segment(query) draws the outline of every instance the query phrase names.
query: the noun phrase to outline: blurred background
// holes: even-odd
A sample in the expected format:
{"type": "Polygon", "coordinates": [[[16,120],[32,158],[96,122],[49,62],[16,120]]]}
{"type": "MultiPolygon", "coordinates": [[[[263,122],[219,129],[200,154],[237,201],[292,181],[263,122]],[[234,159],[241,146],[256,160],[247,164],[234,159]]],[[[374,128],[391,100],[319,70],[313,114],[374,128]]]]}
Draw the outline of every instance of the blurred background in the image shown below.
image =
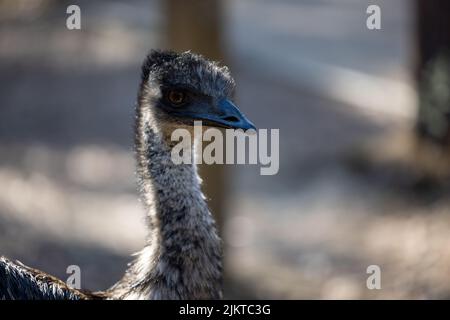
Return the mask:
{"type": "Polygon", "coordinates": [[[280,128],[280,170],[276,176],[260,176],[259,166],[243,165],[200,168],[211,207],[218,218],[225,245],[225,298],[315,299],[450,298],[450,59],[450,10],[448,1],[404,0],[300,0],[168,0],[98,1],[0,0],[0,253],[67,280],[67,265],[81,266],[82,288],[96,290],[108,288],[121,277],[132,254],[144,246],[144,213],[136,192],[132,146],[133,106],[135,102],[141,63],[150,48],[190,49],[229,65],[237,83],[237,104],[259,128],[280,128]],[[81,30],[66,29],[66,9],[71,3],[81,7],[81,30]],[[381,30],[366,29],[367,9],[372,3],[381,6],[381,30]],[[381,290],[367,290],[367,266],[378,265],[381,269],[381,290]]]}

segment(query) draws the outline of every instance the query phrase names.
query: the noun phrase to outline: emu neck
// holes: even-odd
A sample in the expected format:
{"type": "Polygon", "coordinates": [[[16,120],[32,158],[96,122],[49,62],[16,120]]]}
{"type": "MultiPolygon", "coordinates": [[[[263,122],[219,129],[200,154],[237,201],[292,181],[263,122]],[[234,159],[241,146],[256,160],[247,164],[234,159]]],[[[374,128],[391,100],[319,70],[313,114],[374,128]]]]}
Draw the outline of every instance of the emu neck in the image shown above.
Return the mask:
{"type": "Polygon", "coordinates": [[[195,164],[174,164],[171,159],[171,145],[155,127],[138,115],[136,133],[136,148],[138,164],[138,177],[141,196],[147,210],[147,221],[149,230],[148,243],[131,266],[123,280],[126,284],[116,288],[119,292],[127,286],[131,288],[122,298],[152,299],[221,299],[221,280],[222,273],[220,240],[217,234],[215,224],[202,194],[195,164]]]}

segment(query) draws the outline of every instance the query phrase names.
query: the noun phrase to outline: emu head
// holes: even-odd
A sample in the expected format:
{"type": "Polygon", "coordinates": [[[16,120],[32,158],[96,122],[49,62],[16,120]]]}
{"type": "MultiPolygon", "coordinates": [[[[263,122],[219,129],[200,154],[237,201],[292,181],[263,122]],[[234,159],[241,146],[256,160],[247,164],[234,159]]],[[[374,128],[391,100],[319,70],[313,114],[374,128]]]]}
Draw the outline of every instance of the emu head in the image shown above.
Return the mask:
{"type": "Polygon", "coordinates": [[[202,121],[202,125],[207,126],[240,129],[255,129],[254,125],[246,118],[232,102],[235,84],[229,72],[227,67],[219,67],[217,63],[209,61],[199,55],[189,52],[179,53],[164,51],[151,51],[144,62],[142,69],[142,79],[139,96],[139,104],[141,112],[148,113],[149,120],[153,120],[166,134],[176,128],[183,127],[192,130],[195,121],[202,121]]]}

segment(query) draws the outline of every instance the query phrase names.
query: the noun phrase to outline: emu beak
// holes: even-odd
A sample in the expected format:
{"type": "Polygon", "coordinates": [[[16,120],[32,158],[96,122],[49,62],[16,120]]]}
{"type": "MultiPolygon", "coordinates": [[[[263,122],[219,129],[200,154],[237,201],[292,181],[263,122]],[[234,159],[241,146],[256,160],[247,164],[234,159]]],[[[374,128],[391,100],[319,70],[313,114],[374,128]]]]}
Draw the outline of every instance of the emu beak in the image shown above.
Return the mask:
{"type": "Polygon", "coordinates": [[[203,115],[202,118],[211,124],[216,125],[227,128],[248,130],[249,129],[257,130],[252,122],[246,118],[244,114],[228,99],[222,99],[217,103],[218,110],[217,114],[213,114],[203,115]]]}

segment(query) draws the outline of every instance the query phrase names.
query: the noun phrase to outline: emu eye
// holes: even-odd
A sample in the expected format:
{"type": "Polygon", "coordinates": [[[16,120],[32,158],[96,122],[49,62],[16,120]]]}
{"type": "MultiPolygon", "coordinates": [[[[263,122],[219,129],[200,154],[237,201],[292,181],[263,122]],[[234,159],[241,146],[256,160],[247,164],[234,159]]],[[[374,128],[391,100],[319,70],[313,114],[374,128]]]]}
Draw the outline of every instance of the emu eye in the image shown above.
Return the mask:
{"type": "Polygon", "coordinates": [[[170,102],[171,103],[175,105],[179,105],[183,104],[186,100],[186,96],[184,92],[177,90],[170,90],[167,95],[167,97],[170,102]]]}

